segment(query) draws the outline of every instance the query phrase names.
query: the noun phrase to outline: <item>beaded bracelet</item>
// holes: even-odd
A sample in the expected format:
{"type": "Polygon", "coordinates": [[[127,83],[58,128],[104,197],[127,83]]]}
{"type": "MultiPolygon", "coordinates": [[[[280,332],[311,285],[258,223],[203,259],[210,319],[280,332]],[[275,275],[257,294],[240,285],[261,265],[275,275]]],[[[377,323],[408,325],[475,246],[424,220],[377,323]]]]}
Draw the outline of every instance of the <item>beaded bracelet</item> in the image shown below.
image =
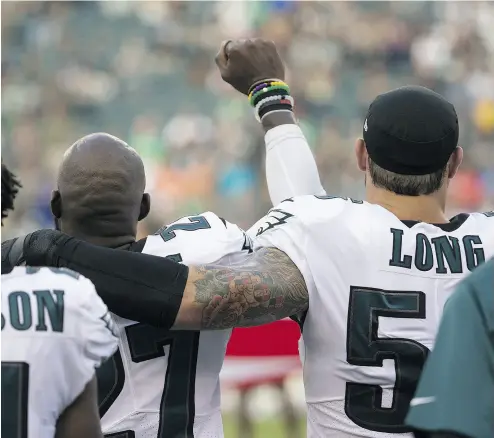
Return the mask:
{"type": "Polygon", "coordinates": [[[253,104],[253,100],[261,94],[268,92],[275,89],[279,89],[284,90],[289,94],[289,86],[283,81],[276,79],[267,79],[254,84],[250,88],[248,94],[249,103],[253,104]]]}
{"type": "Polygon", "coordinates": [[[269,85],[271,86],[264,87],[257,91],[254,91],[250,99],[250,101],[251,105],[255,105],[256,100],[257,101],[265,95],[273,91],[280,92],[284,92],[284,94],[289,94],[289,90],[290,91],[288,86],[280,85],[269,85]]]}
{"type": "Polygon", "coordinates": [[[278,110],[293,111],[294,101],[292,97],[287,95],[277,95],[268,97],[262,100],[256,105],[255,109],[255,113],[256,119],[260,122],[265,115],[274,111],[278,110]]]}
{"type": "Polygon", "coordinates": [[[292,112],[293,114],[293,106],[288,102],[279,101],[277,102],[270,102],[270,104],[262,106],[256,116],[260,122],[266,116],[271,113],[280,111],[280,110],[292,112]]]}
{"type": "Polygon", "coordinates": [[[253,94],[254,90],[257,91],[267,86],[274,85],[281,85],[288,86],[284,81],[277,79],[264,79],[266,80],[262,80],[255,83],[249,88],[248,93],[247,93],[249,97],[253,94]]]}
{"type": "Polygon", "coordinates": [[[251,106],[255,107],[262,100],[268,97],[277,96],[288,96],[289,94],[290,93],[286,90],[282,89],[275,89],[262,93],[257,96],[250,102],[251,106]]]}
{"type": "Polygon", "coordinates": [[[290,94],[290,90],[288,84],[278,79],[266,79],[251,86],[248,93],[248,97],[250,104],[254,107],[256,119],[261,122],[262,118],[269,113],[283,111],[293,112],[294,101],[290,94]]]}
{"type": "Polygon", "coordinates": [[[274,96],[271,96],[261,100],[258,103],[255,107],[255,111],[257,115],[261,109],[262,108],[266,105],[267,106],[272,105],[277,103],[284,104],[288,104],[292,106],[293,108],[294,102],[294,101],[292,97],[288,95],[278,95],[274,96]]]}

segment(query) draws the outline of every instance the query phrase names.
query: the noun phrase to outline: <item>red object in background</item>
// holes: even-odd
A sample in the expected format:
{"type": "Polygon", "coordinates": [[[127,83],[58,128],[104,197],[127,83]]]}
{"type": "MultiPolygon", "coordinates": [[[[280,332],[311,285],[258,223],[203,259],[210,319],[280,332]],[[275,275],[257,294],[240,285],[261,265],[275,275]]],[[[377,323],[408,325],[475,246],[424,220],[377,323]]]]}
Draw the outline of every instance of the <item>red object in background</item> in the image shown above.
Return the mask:
{"type": "Polygon", "coordinates": [[[227,357],[234,356],[238,357],[283,356],[298,356],[298,341],[300,337],[300,330],[298,324],[290,319],[283,319],[283,320],[268,324],[249,328],[238,328],[234,329],[229,343],[227,349],[227,357]]]}
{"type": "Polygon", "coordinates": [[[479,208],[482,204],[484,196],[484,188],[478,172],[471,170],[464,170],[460,169],[450,183],[449,192],[449,201],[456,207],[473,211],[479,208]]]}
{"type": "Polygon", "coordinates": [[[244,389],[262,384],[282,382],[286,376],[301,367],[298,348],[298,342],[300,338],[300,330],[298,324],[288,318],[270,324],[249,328],[234,328],[227,350],[225,361],[221,375],[222,383],[226,385],[244,389]]]}

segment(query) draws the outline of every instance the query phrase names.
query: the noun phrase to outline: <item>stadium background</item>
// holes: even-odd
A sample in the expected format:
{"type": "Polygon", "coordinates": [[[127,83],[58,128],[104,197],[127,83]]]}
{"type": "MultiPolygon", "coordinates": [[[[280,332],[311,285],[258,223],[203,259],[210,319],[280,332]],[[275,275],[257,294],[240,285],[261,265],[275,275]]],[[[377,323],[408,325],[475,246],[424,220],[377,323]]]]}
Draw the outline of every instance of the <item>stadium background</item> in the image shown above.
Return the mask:
{"type": "MultiPolygon", "coordinates": [[[[21,176],[23,186],[14,211],[3,230],[3,239],[38,228],[53,226],[47,202],[55,182],[56,168],[65,149],[81,136],[96,131],[105,131],[127,140],[144,158],[153,200],[151,217],[140,228],[141,236],[180,216],[210,209],[246,229],[270,208],[264,176],[263,135],[245,99],[222,82],[212,60],[221,40],[249,36],[262,36],[275,40],[288,67],[287,78],[296,101],[297,116],[315,154],[325,189],[331,193],[359,198],[363,197],[363,180],[354,163],[353,144],[360,132],[367,105],[377,94],[404,84],[421,84],[437,90],[455,104],[460,120],[460,141],[465,150],[465,161],[450,190],[450,213],[494,208],[494,31],[494,3],[484,2],[287,2],[2,2],[2,158],[21,176]]],[[[269,390],[259,391],[251,401],[252,413],[261,424],[258,436],[275,436],[279,428],[278,400],[269,390]]],[[[303,407],[303,392],[298,376],[287,385],[298,407],[303,407]]],[[[236,407],[236,393],[226,390],[225,409],[236,407]]],[[[235,436],[233,420],[227,415],[227,436],[235,436]]]]}

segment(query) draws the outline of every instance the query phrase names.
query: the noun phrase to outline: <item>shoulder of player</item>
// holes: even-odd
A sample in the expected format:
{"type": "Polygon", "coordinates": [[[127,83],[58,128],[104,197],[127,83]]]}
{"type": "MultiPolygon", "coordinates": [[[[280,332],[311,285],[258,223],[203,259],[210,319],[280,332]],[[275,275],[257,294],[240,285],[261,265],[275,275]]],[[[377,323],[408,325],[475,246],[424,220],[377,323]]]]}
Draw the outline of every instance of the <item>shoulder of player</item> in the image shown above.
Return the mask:
{"type": "Polygon", "coordinates": [[[451,220],[464,217],[465,226],[463,226],[459,229],[464,231],[469,230],[470,233],[478,234],[481,236],[493,236],[485,241],[491,241],[494,237],[494,210],[489,212],[476,212],[464,214],[460,214],[456,216],[451,220]]]}
{"type": "Polygon", "coordinates": [[[53,291],[60,291],[63,295],[64,304],[66,311],[78,313],[81,308],[86,307],[90,308],[101,301],[92,282],[81,274],[67,268],[41,267],[31,267],[27,266],[25,269],[25,276],[35,276],[28,280],[36,284],[36,289],[41,288],[53,291]]]}
{"type": "Polygon", "coordinates": [[[244,250],[247,238],[244,231],[236,225],[231,223],[212,212],[208,211],[196,215],[183,217],[176,221],[163,227],[147,239],[143,252],[167,257],[179,255],[179,261],[192,259],[193,260],[201,260],[205,258],[217,257],[211,261],[230,253],[244,250]]]}
{"type": "Polygon", "coordinates": [[[478,212],[464,213],[460,213],[458,216],[466,215],[467,216],[478,219],[482,220],[486,220],[490,222],[494,220],[494,211],[487,211],[485,212],[478,212]]]}
{"type": "Polygon", "coordinates": [[[36,285],[36,287],[46,284],[51,287],[57,286],[63,286],[76,285],[85,280],[90,281],[78,273],[67,268],[47,267],[17,266],[11,272],[2,276],[2,281],[16,280],[20,281],[25,280],[31,285],[36,285]]]}
{"type": "Polygon", "coordinates": [[[198,216],[203,216],[210,224],[212,228],[216,226],[221,230],[229,229],[229,227],[235,226],[236,228],[236,225],[229,222],[215,213],[210,211],[207,211],[202,213],[198,216]]]}
{"type": "Polygon", "coordinates": [[[37,267],[25,266],[27,267],[17,267],[10,273],[2,277],[2,299],[16,292],[30,296],[31,306],[36,306],[40,309],[46,308],[51,318],[60,322],[61,330],[53,330],[62,332],[67,336],[77,338],[83,336],[85,328],[92,321],[96,321],[108,312],[107,308],[99,297],[93,284],[90,280],[74,271],[65,268],[37,267]]]}
{"type": "Polygon", "coordinates": [[[225,220],[225,219],[210,211],[206,211],[201,213],[182,217],[161,227],[156,234],[159,234],[164,231],[178,229],[176,230],[193,231],[207,230],[220,231],[227,230],[234,225],[225,220]]]}
{"type": "Polygon", "coordinates": [[[468,219],[473,220],[480,224],[484,224],[489,227],[492,227],[494,223],[494,211],[486,211],[488,212],[483,212],[463,213],[456,216],[455,215],[455,219],[457,217],[466,216],[468,219]]]}
{"type": "Polygon", "coordinates": [[[338,230],[341,228],[347,228],[348,216],[360,217],[364,216],[362,210],[371,205],[362,201],[346,198],[330,196],[326,196],[304,195],[287,199],[273,208],[248,231],[257,238],[262,235],[267,231],[272,229],[279,230],[289,228],[293,230],[299,229],[299,231],[310,229],[320,223],[328,224],[331,223],[332,230],[338,230]]]}
{"type": "Polygon", "coordinates": [[[344,213],[364,208],[368,204],[363,201],[345,197],[340,197],[328,195],[305,195],[287,199],[271,210],[272,211],[281,210],[291,214],[297,217],[303,222],[307,221],[312,221],[320,219],[327,220],[331,218],[337,217],[344,213]]]}

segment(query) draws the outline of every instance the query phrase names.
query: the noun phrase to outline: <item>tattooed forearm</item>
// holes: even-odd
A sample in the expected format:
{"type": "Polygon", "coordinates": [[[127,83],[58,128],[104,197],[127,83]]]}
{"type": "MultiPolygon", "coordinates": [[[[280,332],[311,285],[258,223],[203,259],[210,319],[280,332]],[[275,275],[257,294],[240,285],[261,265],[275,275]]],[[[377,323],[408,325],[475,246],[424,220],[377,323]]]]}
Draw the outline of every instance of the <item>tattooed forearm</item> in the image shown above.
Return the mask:
{"type": "Polygon", "coordinates": [[[308,308],[308,293],[304,279],[299,270],[284,252],[273,248],[264,248],[252,254],[239,266],[204,265],[190,268],[188,288],[190,296],[190,305],[197,308],[193,320],[188,320],[196,326],[200,317],[200,329],[221,329],[231,327],[257,325],[277,320],[298,313],[308,308]]]}

